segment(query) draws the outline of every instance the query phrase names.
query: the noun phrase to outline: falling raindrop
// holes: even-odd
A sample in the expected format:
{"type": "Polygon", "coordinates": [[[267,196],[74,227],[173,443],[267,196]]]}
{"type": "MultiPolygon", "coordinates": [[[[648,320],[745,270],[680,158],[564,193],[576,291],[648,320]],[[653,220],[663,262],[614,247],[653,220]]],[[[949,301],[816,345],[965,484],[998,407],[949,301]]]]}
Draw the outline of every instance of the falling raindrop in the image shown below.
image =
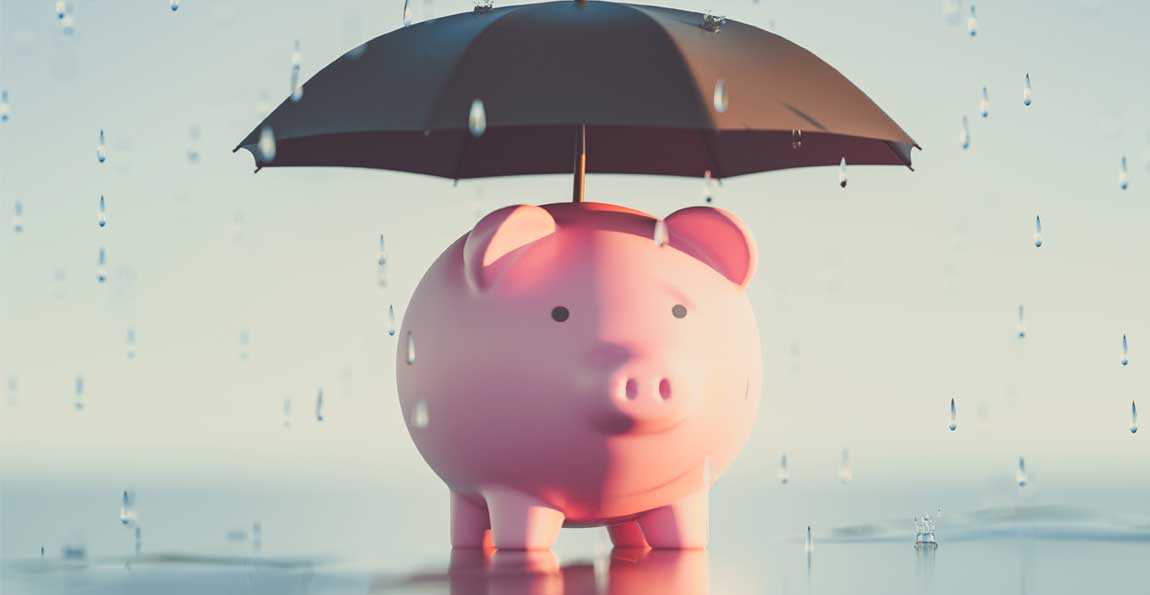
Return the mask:
{"type": "Polygon", "coordinates": [[[1015,479],[1019,488],[1022,488],[1026,486],[1028,481],[1028,474],[1025,466],[1025,462],[1024,458],[1020,456],[1018,459],[1018,467],[1015,474],[1015,479]]]}
{"type": "Polygon", "coordinates": [[[59,19],[59,22],[62,32],[67,35],[72,35],[75,31],[75,18],[71,11],[72,10],[69,5],[66,9],[63,17],[59,19]]]}
{"type": "Polygon", "coordinates": [[[11,113],[11,107],[9,102],[7,90],[0,90],[0,123],[9,121],[11,113]]]}
{"type": "Polygon", "coordinates": [[[988,88],[983,85],[979,105],[979,111],[982,118],[989,118],[990,102],[988,94],[988,88]]]}
{"type": "Polygon", "coordinates": [[[1128,343],[1126,334],[1124,333],[1122,337],[1122,356],[1120,362],[1122,366],[1127,366],[1129,362],[1128,357],[1128,343]]]}
{"type": "Polygon", "coordinates": [[[972,37],[977,36],[978,30],[978,23],[976,13],[975,5],[972,1],[970,9],[970,14],[967,21],[968,34],[972,37]]]}
{"type": "Polygon", "coordinates": [[[200,160],[200,153],[198,149],[198,143],[200,135],[199,127],[194,125],[189,128],[189,140],[186,155],[190,164],[197,164],[200,160]]]}
{"type": "Polygon", "coordinates": [[[239,343],[240,349],[239,354],[241,361],[247,361],[250,356],[250,352],[249,348],[250,344],[250,334],[247,328],[241,330],[239,338],[239,343]]]}
{"type": "Polygon", "coordinates": [[[412,332],[407,333],[406,352],[406,361],[408,365],[414,365],[416,356],[414,336],[412,332]]]}
{"type": "Polygon", "coordinates": [[[257,521],[253,525],[251,532],[252,547],[255,552],[259,552],[262,548],[262,527],[261,523],[257,521]]]}
{"type": "Polygon", "coordinates": [[[807,525],[804,544],[804,552],[809,555],[813,552],[814,547],[812,534],[811,527],[807,525]]]}
{"type": "Polygon", "coordinates": [[[838,475],[841,483],[846,484],[850,482],[853,478],[853,470],[850,462],[849,451],[844,448],[841,454],[841,460],[838,475]]]}
{"type": "Polygon", "coordinates": [[[394,304],[389,304],[388,309],[388,324],[387,331],[389,336],[394,336],[396,332],[396,320],[394,308],[394,304]]]}
{"type": "Polygon", "coordinates": [[[665,221],[662,218],[655,221],[653,237],[654,242],[657,247],[661,247],[667,245],[669,238],[668,232],[665,221]]]}
{"type": "Polygon", "coordinates": [[[180,6],[180,0],[170,0],[170,8],[172,12],[175,12],[179,10],[180,6]]]}
{"type": "Polygon", "coordinates": [[[1036,215],[1035,222],[1035,229],[1033,238],[1034,246],[1039,249],[1043,244],[1042,231],[1042,226],[1041,222],[1040,215],[1036,215]]]}
{"type": "Polygon", "coordinates": [[[106,266],[106,253],[105,248],[101,246],[98,253],[98,258],[97,279],[99,283],[103,283],[107,281],[108,274],[106,266]]]}
{"type": "Polygon", "coordinates": [[[1136,405],[1134,401],[1132,401],[1131,406],[1131,424],[1129,429],[1131,433],[1136,433],[1138,430],[1138,422],[1136,405]]]}
{"type": "Polygon", "coordinates": [[[415,403],[412,414],[411,421],[412,425],[418,429],[424,429],[428,427],[430,420],[428,403],[424,400],[420,400],[415,403]]]}
{"type": "Polygon", "coordinates": [[[74,380],[74,409],[81,412],[85,407],[84,398],[85,384],[84,377],[78,374],[74,380]]]}
{"type": "Polygon", "coordinates": [[[956,410],[956,403],[954,397],[950,401],[949,418],[949,422],[948,427],[950,431],[954,431],[957,429],[956,410]]]}
{"type": "Polygon", "coordinates": [[[123,491],[121,501],[119,517],[121,524],[125,526],[132,526],[138,521],[138,515],[135,509],[135,498],[134,493],[127,491],[123,491]]]}
{"type": "Polygon", "coordinates": [[[14,233],[21,233],[24,229],[23,206],[22,201],[16,200],[14,204],[12,222],[12,229],[14,233]]]}
{"type": "Polygon", "coordinates": [[[788,468],[787,455],[784,451],[781,456],[780,461],[780,466],[778,474],[778,478],[781,485],[788,485],[790,476],[788,468]]]}
{"type": "Polygon", "coordinates": [[[318,422],[324,422],[323,404],[324,406],[324,395],[322,387],[320,387],[317,392],[316,402],[315,407],[315,415],[318,422]]]}
{"type": "Polygon", "coordinates": [[[7,380],[7,400],[10,406],[14,404],[18,401],[19,395],[19,387],[18,378],[14,375],[10,375],[7,380]]]}
{"type": "Polygon", "coordinates": [[[703,182],[703,190],[704,202],[708,204],[712,203],[714,199],[713,194],[714,185],[713,184],[712,172],[709,169],[704,171],[703,182]]]}
{"type": "Polygon", "coordinates": [[[261,90],[256,105],[256,115],[262,118],[269,114],[271,107],[271,100],[267,90],[261,90]]]}
{"type": "Polygon", "coordinates": [[[402,22],[404,27],[409,27],[413,22],[413,15],[412,11],[409,6],[409,1],[405,0],[403,8],[402,22]]]}
{"type": "Polygon", "coordinates": [[[1024,84],[1023,99],[1024,106],[1030,106],[1032,102],[1032,88],[1028,72],[1025,76],[1024,84]]]}
{"type": "Polygon", "coordinates": [[[1127,158],[1122,155],[1119,177],[1120,190],[1126,190],[1129,185],[1129,177],[1127,165],[1127,158]]]}
{"type": "Polygon", "coordinates": [[[136,356],[136,334],[134,328],[128,328],[126,336],[126,355],[129,360],[134,360],[136,356]]]}
{"type": "Polygon", "coordinates": [[[482,136],[486,129],[487,123],[484,103],[479,98],[475,98],[470,106],[468,120],[469,131],[473,137],[478,138],[482,136]]]}
{"type": "Polygon", "coordinates": [[[796,150],[800,149],[802,146],[802,130],[796,129],[792,131],[792,148],[796,150]]]}
{"type": "Polygon", "coordinates": [[[283,415],[283,426],[286,428],[290,428],[291,424],[292,402],[290,398],[284,398],[282,407],[283,415]]]}
{"type": "Polygon", "coordinates": [[[274,161],[276,154],[276,142],[273,130],[270,126],[264,126],[261,131],[257,147],[260,159],[265,162],[269,162],[274,161]]]}
{"type": "Polygon", "coordinates": [[[1024,306],[1020,304],[1018,307],[1018,313],[1016,333],[1017,338],[1022,339],[1026,337],[1026,331],[1024,317],[1024,306]]]}
{"type": "Polygon", "coordinates": [[[968,118],[964,115],[962,118],[962,125],[959,136],[961,148],[965,150],[969,149],[971,141],[971,137],[968,122],[968,118]]]}
{"type": "Polygon", "coordinates": [[[838,175],[838,182],[841,188],[846,188],[847,184],[847,166],[846,162],[845,157],[841,157],[840,164],[838,175]]]}
{"type": "Polygon", "coordinates": [[[718,79],[715,84],[713,94],[713,101],[714,109],[721,114],[727,111],[729,104],[729,99],[725,81],[724,79],[718,79]]]}
{"type": "Polygon", "coordinates": [[[107,151],[105,139],[105,134],[103,129],[100,129],[98,135],[98,144],[96,150],[97,159],[99,163],[104,163],[107,159],[107,151]]]}
{"type": "Polygon", "coordinates": [[[57,20],[63,20],[68,13],[68,9],[66,0],[57,0],[55,4],[56,14],[57,20]]]}
{"type": "Polygon", "coordinates": [[[105,199],[102,194],[99,199],[98,212],[98,226],[103,229],[107,224],[107,217],[106,210],[105,199]]]}
{"type": "Polygon", "coordinates": [[[388,286],[388,277],[387,273],[388,269],[388,261],[384,235],[380,233],[379,242],[379,248],[377,262],[377,282],[380,288],[385,288],[388,286]]]}
{"type": "Polygon", "coordinates": [[[291,57],[291,76],[290,80],[291,98],[292,102],[298,102],[302,99],[303,93],[303,84],[300,74],[302,58],[301,43],[299,40],[295,40],[291,57]]]}

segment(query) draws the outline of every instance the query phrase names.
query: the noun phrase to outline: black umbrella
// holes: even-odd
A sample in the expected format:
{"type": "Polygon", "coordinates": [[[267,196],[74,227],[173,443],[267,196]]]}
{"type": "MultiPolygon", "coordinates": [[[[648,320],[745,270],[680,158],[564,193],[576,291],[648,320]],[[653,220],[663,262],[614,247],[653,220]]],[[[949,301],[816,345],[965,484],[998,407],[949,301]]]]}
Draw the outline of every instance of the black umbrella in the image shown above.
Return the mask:
{"type": "Polygon", "coordinates": [[[785,168],[846,163],[910,166],[914,140],[851,82],[813,54],[779,36],[746,24],[675,9],[608,2],[570,0],[487,9],[435,19],[381,35],[330,64],[306,83],[300,101],[286,100],[238,145],[254,154],[258,166],[344,166],[399,170],[457,179],[524,174],[575,173],[574,200],[582,200],[583,172],[622,173],[726,177],[785,168]],[[275,138],[275,151],[259,151],[260,137],[275,138]],[[469,120],[485,119],[486,127],[469,126],[469,120]]]}

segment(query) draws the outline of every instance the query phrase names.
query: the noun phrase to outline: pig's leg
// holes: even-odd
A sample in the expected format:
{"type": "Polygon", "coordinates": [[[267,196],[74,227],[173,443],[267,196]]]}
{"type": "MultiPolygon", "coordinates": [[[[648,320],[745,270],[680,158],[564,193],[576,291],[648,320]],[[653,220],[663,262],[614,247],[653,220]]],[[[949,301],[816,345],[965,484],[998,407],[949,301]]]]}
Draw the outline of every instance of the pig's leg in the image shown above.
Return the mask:
{"type": "Polygon", "coordinates": [[[608,526],[607,529],[614,546],[622,548],[640,548],[647,549],[649,546],[637,521],[632,520],[626,522],[608,526]]]}
{"type": "Polygon", "coordinates": [[[647,541],[653,549],[699,549],[707,547],[708,537],[708,495],[706,489],[688,496],[673,504],[652,510],[639,517],[638,522],[647,541]]]}
{"type": "Polygon", "coordinates": [[[489,539],[490,527],[488,512],[483,505],[467,499],[452,491],[451,496],[451,544],[453,548],[481,548],[485,546],[485,541],[489,539]]]}
{"type": "Polygon", "coordinates": [[[499,549],[526,550],[549,549],[555,541],[566,516],[561,512],[529,496],[510,490],[489,490],[484,494],[489,512],[495,548],[499,549]]]}

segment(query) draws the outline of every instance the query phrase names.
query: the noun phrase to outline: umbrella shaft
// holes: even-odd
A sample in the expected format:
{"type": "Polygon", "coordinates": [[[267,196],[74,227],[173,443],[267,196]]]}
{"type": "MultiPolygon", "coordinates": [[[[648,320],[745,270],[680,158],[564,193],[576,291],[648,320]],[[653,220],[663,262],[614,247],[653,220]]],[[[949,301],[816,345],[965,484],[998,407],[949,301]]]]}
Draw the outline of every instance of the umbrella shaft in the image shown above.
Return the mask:
{"type": "Polygon", "coordinates": [[[586,169],[586,126],[581,124],[576,133],[573,173],[573,202],[580,203],[584,201],[584,185],[586,169]]]}

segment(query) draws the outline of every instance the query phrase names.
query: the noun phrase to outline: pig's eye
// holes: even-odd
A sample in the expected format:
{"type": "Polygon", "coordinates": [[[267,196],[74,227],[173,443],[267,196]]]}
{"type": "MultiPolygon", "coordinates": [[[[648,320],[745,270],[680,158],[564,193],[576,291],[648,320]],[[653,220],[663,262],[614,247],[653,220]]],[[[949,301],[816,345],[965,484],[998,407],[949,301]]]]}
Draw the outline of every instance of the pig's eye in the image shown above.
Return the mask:
{"type": "Polygon", "coordinates": [[[569,310],[565,307],[561,306],[558,306],[552,309],[551,314],[552,319],[557,322],[564,322],[569,318],[570,314],[569,310]]]}
{"type": "Polygon", "coordinates": [[[687,315],[687,311],[686,307],[680,304],[676,304],[672,309],[672,313],[674,317],[681,319],[687,315]]]}

